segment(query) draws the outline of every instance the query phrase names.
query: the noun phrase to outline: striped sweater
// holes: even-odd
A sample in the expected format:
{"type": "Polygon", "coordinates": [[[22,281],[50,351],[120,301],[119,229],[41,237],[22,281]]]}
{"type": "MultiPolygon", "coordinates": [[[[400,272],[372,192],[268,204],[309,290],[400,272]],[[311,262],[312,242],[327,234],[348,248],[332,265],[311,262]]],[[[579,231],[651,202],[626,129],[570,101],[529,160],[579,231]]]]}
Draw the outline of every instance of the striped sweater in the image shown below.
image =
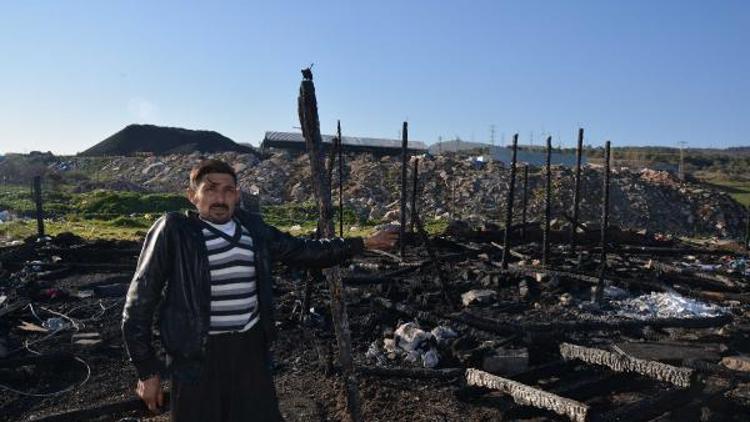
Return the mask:
{"type": "Polygon", "coordinates": [[[238,223],[233,220],[225,224],[220,225],[204,221],[203,235],[208,253],[210,275],[211,295],[210,325],[209,334],[218,334],[230,332],[243,332],[248,330],[257,323],[259,319],[253,241],[248,231],[238,223]]]}

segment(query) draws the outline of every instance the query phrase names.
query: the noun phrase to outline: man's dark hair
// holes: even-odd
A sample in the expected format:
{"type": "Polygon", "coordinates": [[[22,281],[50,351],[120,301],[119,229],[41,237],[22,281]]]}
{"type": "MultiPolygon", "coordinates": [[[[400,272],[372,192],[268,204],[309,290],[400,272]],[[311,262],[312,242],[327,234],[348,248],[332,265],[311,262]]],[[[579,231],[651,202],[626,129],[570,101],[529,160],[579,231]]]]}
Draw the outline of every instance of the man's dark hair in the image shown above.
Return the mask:
{"type": "Polygon", "coordinates": [[[212,159],[208,160],[204,160],[193,167],[190,173],[190,185],[191,189],[197,189],[200,184],[207,175],[213,173],[222,173],[231,175],[236,185],[237,182],[237,177],[233,168],[225,162],[219,160],[212,159]]]}

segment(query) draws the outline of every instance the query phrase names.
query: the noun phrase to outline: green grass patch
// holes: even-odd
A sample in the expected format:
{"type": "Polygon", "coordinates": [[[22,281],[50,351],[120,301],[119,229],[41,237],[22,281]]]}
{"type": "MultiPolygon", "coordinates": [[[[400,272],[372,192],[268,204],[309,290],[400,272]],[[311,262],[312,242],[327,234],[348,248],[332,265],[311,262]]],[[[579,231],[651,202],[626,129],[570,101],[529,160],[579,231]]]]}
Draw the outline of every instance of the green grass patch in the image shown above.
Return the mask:
{"type": "Polygon", "coordinates": [[[91,193],[81,194],[78,198],[77,210],[82,213],[101,214],[126,214],[159,213],[182,210],[192,208],[192,204],[188,201],[185,195],[173,194],[146,194],[131,192],[118,192],[96,191],[91,193]]]}
{"type": "Polygon", "coordinates": [[[709,179],[705,179],[703,182],[712,187],[726,192],[738,202],[746,207],[750,207],[750,181],[744,180],[721,178],[711,178],[709,179]]]}
{"type": "MultiPolygon", "coordinates": [[[[139,240],[158,217],[167,212],[194,208],[183,194],[162,193],[146,194],[131,192],[96,191],[84,193],[72,193],[72,186],[59,185],[54,189],[43,190],[46,232],[52,236],[64,232],[70,232],[87,239],[122,239],[139,240]]],[[[28,186],[0,185],[0,210],[8,210],[21,218],[0,225],[0,238],[23,239],[36,234],[35,207],[28,186]]],[[[318,209],[315,203],[309,202],[300,204],[287,204],[262,207],[262,214],[267,223],[294,235],[309,235],[315,232],[318,219],[318,209]]],[[[368,221],[355,213],[354,208],[344,207],[344,237],[365,236],[372,234],[379,222],[368,221]]],[[[447,221],[425,221],[426,230],[431,234],[441,234],[447,225],[447,221]]],[[[339,232],[338,208],[334,212],[335,230],[339,232]]]]}
{"type": "MultiPolygon", "coordinates": [[[[145,234],[148,226],[144,227],[140,224],[136,227],[123,227],[115,225],[109,220],[81,220],[73,221],[62,219],[64,220],[45,220],[45,233],[51,236],[55,236],[61,233],[70,232],[83,238],[92,240],[103,239],[137,240],[141,240],[145,234]]],[[[8,239],[24,239],[37,234],[36,220],[17,220],[11,222],[0,224],[0,237],[8,239]]]]}

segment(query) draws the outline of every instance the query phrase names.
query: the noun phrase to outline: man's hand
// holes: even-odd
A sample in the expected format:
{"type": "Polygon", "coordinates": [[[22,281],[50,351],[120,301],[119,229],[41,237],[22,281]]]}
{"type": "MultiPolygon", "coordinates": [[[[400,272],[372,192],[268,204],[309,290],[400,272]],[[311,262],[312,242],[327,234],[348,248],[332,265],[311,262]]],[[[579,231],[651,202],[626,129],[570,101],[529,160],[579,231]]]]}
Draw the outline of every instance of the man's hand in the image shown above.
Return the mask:
{"type": "Polygon", "coordinates": [[[155,375],[145,380],[139,380],[136,389],[136,393],[144,402],[150,411],[157,414],[164,403],[164,397],[161,385],[161,381],[159,375],[155,375]]]}
{"type": "Polygon", "coordinates": [[[365,249],[374,249],[387,251],[394,248],[399,236],[399,230],[398,226],[389,226],[364,239],[364,243],[365,249]]]}

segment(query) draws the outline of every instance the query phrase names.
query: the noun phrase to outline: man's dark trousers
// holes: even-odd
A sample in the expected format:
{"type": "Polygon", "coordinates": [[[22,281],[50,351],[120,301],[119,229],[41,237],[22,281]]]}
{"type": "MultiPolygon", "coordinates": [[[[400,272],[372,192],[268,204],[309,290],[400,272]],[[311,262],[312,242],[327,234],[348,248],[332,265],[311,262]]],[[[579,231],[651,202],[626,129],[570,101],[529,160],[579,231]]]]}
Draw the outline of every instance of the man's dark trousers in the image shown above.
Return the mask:
{"type": "Polygon", "coordinates": [[[207,344],[206,358],[203,369],[197,382],[183,382],[172,379],[171,420],[178,422],[222,422],[226,421],[249,422],[282,421],[278,408],[278,403],[272,376],[269,366],[266,343],[260,324],[256,325],[245,333],[237,333],[210,335],[207,344]]]}

